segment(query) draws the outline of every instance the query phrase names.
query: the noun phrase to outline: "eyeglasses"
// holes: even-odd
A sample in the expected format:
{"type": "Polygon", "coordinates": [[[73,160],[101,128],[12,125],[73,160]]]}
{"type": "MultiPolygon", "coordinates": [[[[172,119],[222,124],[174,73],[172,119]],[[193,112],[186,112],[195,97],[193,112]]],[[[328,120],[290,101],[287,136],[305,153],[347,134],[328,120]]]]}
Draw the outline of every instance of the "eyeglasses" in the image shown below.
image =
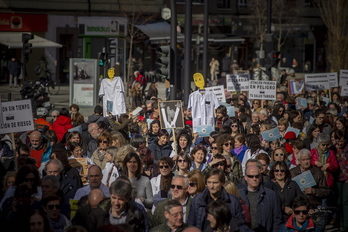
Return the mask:
{"type": "Polygon", "coordinates": [[[59,210],[61,206],[58,204],[56,205],[47,205],[47,207],[49,210],[53,210],[55,207],[58,211],[59,210]]]}
{"type": "Polygon", "coordinates": [[[177,160],[178,163],[184,163],[188,161],[185,160],[177,160]]]}
{"type": "Polygon", "coordinates": [[[233,146],[233,143],[226,143],[223,145],[228,146],[233,146]]]}
{"type": "Polygon", "coordinates": [[[280,113],[285,112],[282,110],[277,111],[280,113]]]}
{"type": "Polygon", "coordinates": [[[256,178],[257,180],[260,176],[260,174],[256,175],[246,175],[247,177],[251,179],[256,178]]]}
{"type": "Polygon", "coordinates": [[[199,183],[197,182],[192,182],[188,184],[190,185],[188,186],[193,187],[195,186],[199,183]]]}
{"type": "Polygon", "coordinates": [[[218,163],[212,166],[216,167],[221,166],[222,166],[226,165],[222,162],[220,162],[218,163]]]}
{"type": "Polygon", "coordinates": [[[321,146],[326,146],[327,147],[331,145],[329,144],[321,144],[321,146]]]}
{"type": "Polygon", "coordinates": [[[163,165],[159,166],[160,169],[164,169],[162,168],[168,169],[169,167],[169,165],[163,165]]]}
{"type": "Polygon", "coordinates": [[[170,185],[171,189],[173,189],[177,188],[179,190],[183,189],[183,186],[179,185],[171,185],[171,187],[170,185]]]}
{"type": "Polygon", "coordinates": [[[110,143],[106,140],[102,141],[98,142],[100,143],[106,144],[110,143]]]}
{"type": "Polygon", "coordinates": [[[276,153],[275,152],[275,156],[284,156],[284,153],[278,153],[280,154],[276,153]]]}
{"type": "Polygon", "coordinates": [[[303,215],[307,215],[309,211],[307,210],[294,210],[294,214],[297,215],[299,215],[301,212],[303,215]]]}
{"type": "Polygon", "coordinates": [[[232,165],[226,165],[226,168],[231,168],[232,165]]]}
{"type": "Polygon", "coordinates": [[[35,178],[25,178],[24,181],[27,182],[34,182],[35,180],[35,178]]]}
{"type": "Polygon", "coordinates": [[[259,103],[257,102],[252,103],[255,104],[259,105],[259,103]]]}
{"type": "Polygon", "coordinates": [[[231,125],[231,127],[238,127],[238,125],[231,125]]]}
{"type": "Polygon", "coordinates": [[[213,150],[219,149],[216,147],[211,147],[212,151],[213,150]]]}
{"type": "Polygon", "coordinates": [[[274,172],[280,172],[284,173],[286,171],[284,170],[275,169],[274,172]]]}
{"type": "Polygon", "coordinates": [[[173,214],[169,212],[168,213],[175,218],[177,218],[179,216],[184,216],[184,213],[182,212],[178,212],[173,214]]]}
{"type": "Polygon", "coordinates": [[[243,98],[239,98],[240,101],[244,101],[244,99],[243,98]]]}

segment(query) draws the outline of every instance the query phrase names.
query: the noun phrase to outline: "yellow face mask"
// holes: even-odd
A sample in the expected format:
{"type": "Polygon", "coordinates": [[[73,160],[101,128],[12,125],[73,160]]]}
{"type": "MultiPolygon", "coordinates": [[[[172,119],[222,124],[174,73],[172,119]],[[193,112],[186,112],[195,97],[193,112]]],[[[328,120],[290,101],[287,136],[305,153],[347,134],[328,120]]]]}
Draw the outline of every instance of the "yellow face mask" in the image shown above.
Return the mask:
{"type": "Polygon", "coordinates": [[[196,86],[200,89],[203,89],[205,85],[205,81],[203,75],[200,73],[195,73],[193,76],[194,82],[196,86]]]}
{"type": "Polygon", "coordinates": [[[115,74],[114,70],[116,70],[114,68],[110,68],[109,70],[108,68],[108,76],[111,81],[113,80],[115,74]]]}

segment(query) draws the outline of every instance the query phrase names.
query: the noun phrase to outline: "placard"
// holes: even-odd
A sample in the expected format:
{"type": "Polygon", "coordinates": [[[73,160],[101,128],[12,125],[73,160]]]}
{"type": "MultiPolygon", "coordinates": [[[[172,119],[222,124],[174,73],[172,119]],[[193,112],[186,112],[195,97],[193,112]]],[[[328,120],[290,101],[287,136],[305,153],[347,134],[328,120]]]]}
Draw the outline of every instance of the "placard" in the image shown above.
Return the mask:
{"type": "Polygon", "coordinates": [[[174,100],[172,101],[165,101],[159,102],[161,128],[164,129],[182,128],[184,127],[184,123],[182,107],[182,101],[180,100],[174,100]]]}
{"type": "Polygon", "coordinates": [[[306,171],[297,176],[296,176],[291,179],[296,182],[302,191],[306,188],[308,188],[316,185],[316,183],[310,170],[306,171]]]}
{"type": "Polygon", "coordinates": [[[324,102],[325,102],[325,106],[329,106],[328,105],[330,101],[330,99],[326,97],[321,97],[324,102]]]}
{"type": "Polygon", "coordinates": [[[300,130],[296,128],[290,127],[290,125],[287,129],[285,134],[284,135],[288,132],[294,132],[296,136],[297,137],[298,137],[300,130]]]}
{"type": "Polygon", "coordinates": [[[340,77],[339,86],[344,87],[348,87],[348,70],[340,70],[340,77]]]}
{"type": "Polygon", "coordinates": [[[78,200],[76,200],[70,199],[69,203],[70,207],[70,220],[72,220],[75,216],[78,209],[78,200]]]}
{"type": "Polygon", "coordinates": [[[75,168],[79,171],[83,185],[87,185],[88,184],[88,180],[86,178],[88,173],[87,164],[88,166],[87,158],[69,158],[68,160],[71,167],[75,168]]]}
{"type": "Polygon", "coordinates": [[[297,109],[302,109],[307,108],[307,100],[306,98],[302,98],[298,97],[297,100],[296,109],[299,110],[297,109]]]}
{"type": "Polygon", "coordinates": [[[70,132],[76,131],[80,133],[81,135],[82,133],[82,126],[80,125],[77,126],[72,128],[67,131],[70,132]]]}
{"type": "Polygon", "coordinates": [[[6,102],[2,102],[1,106],[2,116],[2,124],[0,124],[0,134],[29,131],[34,130],[33,114],[31,101],[29,98],[25,100],[13,101],[6,102]]]}
{"type": "Polygon", "coordinates": [[[338,79],[337,72],[331,72],[333,73],[329,73],[330,81],[330,88],[337,87],[339,86],[338,81],[338,79]]]}
{"type": "Polygon", "coordinates": [[[341,94],[339,95],[344,96],[348,96],[348,86],[344,87],[342,85],[341,90],[341,94]]]}
{"type": "Polygon", "coordinates": [[[218,85],[220,86],[206,87],[205,89],[206,91],[210,91],[214,92],[216,96],[218,101],[221,102],[226,102],[225,92],[224,91],[224,86],[222,85],[218,85]]]}
{"type": "Polygon", "coordinates": [[[228,116],[231,117],[235,117],[235,107],[233,106],[228,106],[227,108],[226,106],[228,116]]]}
{"type": "Polygon", "coordinates": [[[199,137],[209,137],[210,134],[213,130],[214,132],[214,127],[211,125],[198,125],[196,128],[196,132],[198,133],[199,137]]]}
{"type": "Polygon", "coordinates": [[[330,89],[330,80],[329,73],[316,73],[314,74],[305,74],[305,90],[308,91],[312,91],[325,90],[330,89]]]}
{"type": "Polygon", "coordinates": [[[226,77],[226,81],[227,89],[229,92],[238,91],[247,91],[249,90],[249,86],[250,74],[239,74],[235,75],[227,74],[226,77]]]}
{"type": "Polygon", "coordinates": [[[304,94],[305,84],[305,83],[304,79],[298,78],[293,78],[295,79],[290,79],[288,82],[288,87],[289,85],[288,92],[290,94],[304,94]]]}
{"type": "Polygon", "coordinates": [[[111,101],[107,100],[107,112],[112,112],[113,110],[113,101],[111,101]]]}
{"type": "Polygon", "coordinates": [[[276,100],[276,81],[264,81],[254,80],[250,80],[249,83],[249,99],[271,100],[276,100]]]}
{"type": "Polygon", "coordinates": [[[278,128],[278,127],[274,128],[273,129],[262,132],[261,131],[262,139],[265,140],[267,142],[273,141],[277,139],[281,138],[280,132],[278,128]]]}

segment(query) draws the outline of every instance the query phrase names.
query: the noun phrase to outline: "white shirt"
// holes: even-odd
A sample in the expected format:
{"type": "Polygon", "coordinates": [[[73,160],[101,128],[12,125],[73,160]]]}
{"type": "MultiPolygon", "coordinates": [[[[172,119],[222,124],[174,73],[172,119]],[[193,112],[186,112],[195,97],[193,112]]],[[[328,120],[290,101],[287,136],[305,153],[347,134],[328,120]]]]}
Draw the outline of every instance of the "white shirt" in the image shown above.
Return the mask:
{"type": "Polygon", "coordinates": [[[256,156],[260,153],[264,153],[268,155],[269,154],[265,151],[261,149],[258,150],[252,154],[251,153],[251,149],[247,149],[243,158],[242,162],[241,166],[242,164],[243,175],[245,175],[246,162],[250,159],[255,159],[256,156]]]}
{"type": "Polygon", "coordinates": [[[109,187],[120,175],[118,171],[116,166],[111,162],[107,162],[104,169],[102,171],[103,176],[102,181],[103,184],[106,186],[109,178],[109,187]],[[109,177],[110,175],[110,179],[109,177]]]}
{"type": "MultiPolygon", "coordinates": [[[[76,192],[74,198],[74,200],[80,200],[81,197],[88,195],[91,191],[90,185],[86,185],[86,186],[79,188],[76,192]]],[[[104,195],[106,198],[110,197],[109,188],[105,186],[105,185],[101,183],[101,186],[98,188],[103,191],[104,195]]]]}
{"type": "Polygon", "coordinates": [[[114,115],[118,115],[125,114],[126,112],[126,106],[124,98],[124,85],[122,79],[119,77],[114,77],[112,81],[110,79],[106,78],[101,81],[101,84],[99,92],[99,96],[103,96],[103,112],[104,116],[107,115],[107,101],[112,101],[113,103],[112,114],[114,115]]]}
{"type": "Polygon", "coordinates": [[[207,91],[203,94],[201,94],[198,90],[190,94],[189,98],[188,109],[192,109],[193,127],[193,131],[196,132],[196,126],[201,125],[209,125],[214,126],[214,111],[219,105],[219,103],[215,94],[216,93],[210,92],[212,91],[207,91]]]}

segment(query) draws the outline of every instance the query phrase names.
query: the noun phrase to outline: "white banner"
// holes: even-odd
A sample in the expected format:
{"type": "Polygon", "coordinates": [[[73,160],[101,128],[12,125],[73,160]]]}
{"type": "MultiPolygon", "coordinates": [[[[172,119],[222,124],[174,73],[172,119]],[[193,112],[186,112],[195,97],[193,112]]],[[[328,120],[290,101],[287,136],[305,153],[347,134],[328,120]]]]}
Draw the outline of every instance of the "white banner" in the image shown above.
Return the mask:
{"type": "Polygon", "coordinates": [[[237,91],[248,91],[249,89],[249,83],[250,75],[248,74],[241,74],[235,75],[227,74],[226,77],[227,90],[230,92],[237,91]]]}
{"type": "Polygon", "coordinates": [[[218,101],[221,102],[226,102],[226,99],[224,90],[224,86],[223,85],[219,85],[219,86],[210,87],[206,87],[205,89],[206,91],[210,91],[214,92],[216,96],[218,101]]]}
{"type": "Polygon", "coordinates": [[[347,87],[348,85],[348,70],[340,70],[340,77],[339,86],[343,87],[347,87]]]}
{"type": "Polygon", "coordinates": [[[339,86],[338,81],[338,79],[337,72],[333,72],[329,74],[330,78],[330,88],[337,87],[339,86]]]}
{"type": "Polygon", "coordinates": [[[316,73],[314,74],[305,74],[305,89],[306,91],[310,91],[325,90],[330,89],[330,78],[329,73],[316,73]]]}
{"type": "Polygon", "coordinates": [[[25,100],[14,101],[6,102],[2,102],[2,108],[1,108],[3,119],[2,117],[2,122],[3,122],[0,126],[0,134],[29,131],[34,130],[34,126],[32,109],[31,100],[27,99],[25,100]]]}
{"type": "Polygon", "coordinates": [[[249,99],[253,99],[270,100],[276,100],[276,81],[266,81],[250,80],[249,83],[249,99]]]}

